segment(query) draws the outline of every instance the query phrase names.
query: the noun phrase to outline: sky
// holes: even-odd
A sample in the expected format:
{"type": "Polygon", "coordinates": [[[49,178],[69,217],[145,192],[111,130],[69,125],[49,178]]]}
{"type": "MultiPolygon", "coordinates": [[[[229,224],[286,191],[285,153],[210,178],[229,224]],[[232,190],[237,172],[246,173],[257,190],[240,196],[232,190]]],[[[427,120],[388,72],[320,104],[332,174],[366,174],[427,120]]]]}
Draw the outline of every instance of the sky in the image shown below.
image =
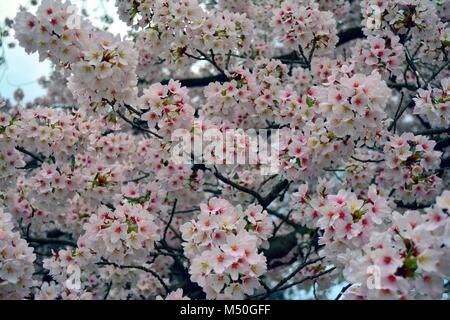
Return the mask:
{"type": "MultiPolygon", "coordinates": [[[[20,87],[25,93],[25,97],[24,102],[28,102],[45,93],[37,82],[40,77],[47,75],[51,72],[51,65],[48,61],[40,62],[37,54],[29,55],[20,47],[17,44],[13,37],[4,38],[4,47],[13,40],[17,46],[13,49],[6,49],[6,57],[7,65],[0,66],[0,95],[6,98],[12,99],[14,91],[20,87]]],[[[119,20],[114,5],[115,0],[72,0],[71,2],[81,9],[82,5],[86,11],[96,17],[101,16],[106,10],[115,21],[109,30],[113,33],[126,34],[126,25],[119,20]]],[[[34,12],[36,7],[29,5],[30,0],[0,0],[0,21],[4,22],[5,17],[14,18],[21,5],[31,8],[30,11],[34,12]]],[[[94,25],[101,26],[100,22],[93,20],[94,25]]]]}

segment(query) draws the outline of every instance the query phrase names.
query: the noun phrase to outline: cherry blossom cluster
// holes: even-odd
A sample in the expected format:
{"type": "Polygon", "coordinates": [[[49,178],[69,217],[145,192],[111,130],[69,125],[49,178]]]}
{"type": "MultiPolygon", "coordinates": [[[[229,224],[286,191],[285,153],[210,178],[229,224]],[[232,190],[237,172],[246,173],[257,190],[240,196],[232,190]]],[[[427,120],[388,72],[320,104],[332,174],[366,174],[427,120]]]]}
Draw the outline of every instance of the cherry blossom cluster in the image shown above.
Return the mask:
{"type": "MultiPolygon", "coordinates": [[[[157,140],[146,139],[139,142],[135,156],[135,169],[139,170],[148,174],[157,184],[152,189],[156,190],[160,188],[159,194],[164,190],[170,191],[174,197],[180,197],[187,200],[187,205],[199,203],[203,196],[200,192],[203,184],[203,171],[193,170],[190,164],[175,164],[171,159],[171,147],[168,143],[157,140]]],[[[179,206],[186,205],[180,202],[179,206]]],[[[149,188],[148,184],[144,189],[149,188]]]]}
{"type": "Polygon", "coordinates": [[[347,73],[351,73],[354,69],[351,61],[346,61],[349,65],[344,67],[342,59],[334,59],[327,57],[314,57],[312,61],[311,72],[307,71],[308,70],[303,71],[311,74],[313,83],[317,85],[327,83],[331,80],[328,79],[335,79],[339,72],[347,73]]]}
{"type": "Polygon", "coordinates": [[[25,220],[30,220],[33,216],[37,220],[45,215],[42,211],[38,210],[33,215],[33,209],[30,202],[26,198],[24,192],[23,186],[25,185],[25,180],[23,176],[19,175],[16,180],[11,184],[15,186],[8,189],[1,193],[4,199],[4,204],[8,210],[13,216],[17,218],[21,218],[25,220]]]}
{"type": "Polygon", "coordinates": [[[376,187],[372,185],[369,188],[366,198],[359,198],[353,193],[341,189],[336,195],[327,195],[325,204],[316,208],[319,212],[319,218],[316,225],[324,231],[319,243],[325,245],[322,253],[329,258],[333,257],[338,253],[347,249],[356,248],[367,242],[373,232],[382,224],[384,219],[388,217],[392,211],[386,198],[378,195],[376,187]]]}
{"type": "Polygon", "coordinates": [[[41,59],[49,57],[53,62],[74,75],[69,80],[69,87],[77,101],[81,104],[95,103],[94,109],[105,101],[118,101],[122,103],[133,103],[137,93],[137,80],[135,71],[137,64],[137,54],[134,50],[132,42],[126,41],[121,41],[120,37],[114,37],[111,33],[97,31],[91,26],[82,20],[76,13],[76,8],[68,1],[63,3],[53,0],[45,0],[34,15],[22,9],[17,15],[15,26],[16,37],[27,52],[32,53],[38,51],[41,59]]]}
{"type": "Polygon", "coordinates": [[[329,132],[338,137],[344,137],[350,134],[354,140],[359,139],[370,142],[377,138],[380,134],[387,116],[384,110],[391,91],[381,77],[376,71],[368,76],[361,74],[356,74],[352,76],[344,75],[327,85],[321,86],[314,90],[314,88],[310,90],[310,97],[314,102],[318,104],[320,114],[326,121],[325,126],[329,132]]]}
{"type": "Polygon", "coordinates": [[[145,29],[139,32],[136,37],[135,45],[138,57],[137,75],[142,79],[144,79],[150,83],[158,80],[156,79],[166,78],[166,71],[160,66],[164,60],[161,58],[167,49],[165,45],[163,45],[164,42],[160,39],[156,30],[149,28],[151,29],[145,29]]]}
{"type": "Polygon", "coordinates": [[[258,97],[258,88],[255,75],[245,70],[236,70],[235,72],[237,80],[233,80],[222,84],[217,82],[209,84],[205,89],[204,92],[206,99],[206,103],[204,108],[202,108],[202,115],[211,119],[214,119],[214,117],[221,118],[225,116],[231,123],[235,123],[242,128],[251,127],[254,122],[260,122],[260,118],[248,119],[251,112],[247,112],[248,109],[253,107],[254,100],[258,97]]]}
{"type": "MultiPolygon", "coordinates": [[[[140,65],[151,65],[156,63],[161,60],[165,60],[171,64],[178,66],[183,65],[186,61],[184,54],[186,47],[189,42],[189,36],[193,27],[198,27],[201,22],[203,10],[196,1],[159,1],[147,1],[122,16],[122,20],[127,21],[128,25],[136,17],[141,18],[135,24],[148,25],[149,27],[139,31],[137,37],[138,39],[137,44],[140,54],[140,65]]],[[[134,1],[133,5],[139,4],[134,1]]],[[[119,1],[123,3],[127,1],[119,1]]]]}
{"type": "Polygon", "coordinates": [[[398,35],[411,35],[412,41],[415,45],[422,43],[420,50],[420,54],[431,63],[444,60],[449,49],[448,34],[448,27],[439,17],[437,13],[437,2],[429,1],[406,0],[402,1],[392,0],[381,1],[373,0],[366,0],[362,2],[361,11],[364,19],[362,24],[366,33],[377,35],[382,35],[387,31],[391,31],[398,35]]]}
{"type": "MultiPolygon", "coordinates": [[[[279,61],[262,59],[257,61],[253,72],[240,68],[235,69],[229,82],[221,83],[216,82],[209,85],[204,91],[206,98],[206,104],[202,111],[202,115],[211,119],[219,119],[225,117],[235,126],[239,128],[250,128],[259,127],[266,128],[268,124],[277,123],[284,124],[289,123],[298,124],[303,123],[303,117],[308,118],[313,115],[306,107],[306,96],[298,95],[294,89],[301,84],[293,83],[301,75],[299,69],[291,78],[288,74],[288,67],[279,61]]],[[[302,86],[305,90],[309,80],[302,86]]]]}
{"type": "Polygon", "coordinates": [[[350,23],[354,18],[351,16],[356,14],[356,12],[353,12],[355,4],[351,2],[351,3],[344,0],[315,0],[319,5],[319,9],[322,11],[328,11],[332,12],[335,18],[337,23],[338,29],[340,25],[350,23]]]}
{"type": "Polygon", "coordinates": [[[226,11],[213,11],[212,13],[205,15],[200,26],[192,30],[192,46],[203,52],[212,52],[219,57],[218,61],[225,65],[226,59],[225,55],[244,53],[249,52],[253,37],[253,22],[247,18],[245,14],[233,13],[226,11]]]}
{"type": "Polygon", "coordinates": [[[423,115],[429,122],[432,126],[444,128],[450,126],[450,100],[449,96],[450,86],[450,78],[444,78],[441,82],[442,88],[429,88],[428,90],[420,89],[418,91],[418,96],[414,99],[415,103],[414,114],[423,115]]]}
{"type": "Polygon", "coordinates": [[[101,287],[101,280],[95,271],[95,266],[91,262],[93,256],[90,249],[80,237],[77,248],[62,249],[56,252],[53,251],[51,257],[44,259],[43,266],[49,273],[56,282],[47,285],[43,284],[35,294],[43,299],[54,299],[60,296],[63,299],[72,300],[87,299],[85,300],[95,299],[99,294],[101,287]]]}
{"type": "Polygon", "coordinates": [[[80,104],[86,103],[90,104],[94,104],[94,111],[97,111],[97,106],[100,108],[104,107],[104,102],[133,104],[136,102],[137,90],[137,79],[136,74],[137,60],[138,56],[131,41],[122,41],[119,36],[114,36],[108,32],[92,34],[89,44],[85,45],[82,52],[83,56],[82,60],[73,65],[73,76],[69,80],[69,88],[80,104]]]}
{"type": "MultiPolygon", "coordinates": [[[[56,281],[49,284],[44,283],[42,287],[35,293],[36,298],[47,299],[54,299],[57,297],[64,299],[139,299],[154,299],[164,293],[164,288],[156,277],[150,273],[138,268],[123,268],[122,266],[103,260],[99,262],[97,257],[84,249],[86,244],[79,241],[79,247],[73,250],[62,250],[53,253],[52,257],[44,260],[44,266],[56,281]],[[80,288],[71,288],[71,275],[70,270],[80,271],[79,280],[80,288]],[[104,290],[107,290],[108,296],[104,297],[104,290]]],[[[168,284],[169,267],[174,261],[169,257],[159,256],[151,263],[144,263],[139,267],[152,269],[163,277],[168,284]]]]}
{"type": "Polygon", "coordinates": [[[79,154],[75,161],[77,165],[74,171],[74,175],[79,175],[82,179],[80,187],[80,191],[83,195],[84,199],[92,204],[99,204],[103,201],[110,201],[120,190],[122,185],[127,179],[127,175],[126,166],[119,163],[108,164],[92,155],[88,154],[79,154]]]}
{"type": "Polygon", "coordinates": [[[107,162],[112,164],[116,162],[126,162],[128,158],[130,152],[133,153],[135,148],[135,144],[131,136],[127,133],[109,133],[111,134],[101,136],[97,141],[96,139],[94,146],[96,152],[100,152],[104,158],[107,162]]]}
{"type": "Polygon", "coordinates": [[[343,268],[344,278],[353,286],[346,294],[347,299],[405,299],[441,298],[443,291],[442,277],[448,277],[448,243],[449,221],[448,213],[450,192],[445,190],[441,196],[436,198],[436,205],[421,212],[417,211],[407,211],[403,213],[393,212],[385,198],[378,195],[374,186],[370,186],[366,197],[359,197],[350,192],[341,190],[335,195],[329,195],[331,185],[327,182],[321,182],[315,193],[308,190],[308,184],[300,186],[298,192],[293,194],[292,207],[296,212],[296,218],[300,223],[308,221],[309,228],[319,227],[323,232],[319,241],[324,247],[320,254],[330,260],[336,266],[343,268]]]}
{"type": "Polygon", "coordinates": [[[30,151],[39,154],[47,156],[51,155],[58,159],[66,159],[77,151],[77,145],[81,145],[83,141],[80,131],[81,124],[78,117],[63,110],[56,110],[52,108],[38,108],[29,110],[19,109],[19,115],[15,121],[7,123],[5,127],[5,135],[11,139],[17,144],[30,151]]]}
{"type": "MultiPolygon", "coordinates": [[[[378,175],[380,170],[379,163],[383,162],[379,155],[380,154],[368,152],[358,152],[356,157],[348,159],[345,163],[345,169],[342,175],[342,184],[347,188],[354,190],[358,196],[364,196],[366,193],[374,177],[378,175]],[[373,160],[371,162],[366,160],[373,160]]],[[[381,191],[385,197],[386,195],[383,190],[379,190],[381,191]]]]}
{"type": "MultiPolygon", "coordinates": [[[[317,173],[317,168],[312,165],[318,161],[319,169],[323,169],[336,159],[336,152],[348,153],[348,149],[352,144],[347,142],[351,131],[354,141],[371,142],[381,134],[387,116],[384,111],[390,91],[378,73],[374,73],[367,77],[360,74],[349,76],[345,74],[335,73],[333,83],[325,83],[319,86],[308,87],[312,81],[307,79],[303,87],[306,93],[299,96],[296,91],[282,85],[291,83],[286,65],[273,61],[261,61],[256,65],[260,67],[255,75],[237,70],[235,74],[235,80],[222,84],[212,83],[205,90],[207,101],[206,107],[202,110],[205,116],[214,117],[219,113],[227,118],[238,127],[266,126],[272,122],[289,125],[293,128],[302,128],[302,134],[294,133],[295,138],[286,133],[288,143],[298,140],[289,147],[291,153],[286,157],[285,174],[290,177],[288,168],[292,166],[292,174],[302,169],[296,165],[303,163],[308,171],[317,173]],[[249,117],[249,108],[254,108],[254,113],[259,114],[256,119],[249,117]],[[297,157],[300,162],[295,163],[297,157]]],[[[292,79],[300,78],[305,69],[297,69],[292,79]]],[[[316,74],[323,72],[319,66],[316,74]]],[[[333,72],[329,72],[327,77],[331,77],[333,72]]],[[[323,68],[327,68],[326,64],[322,63],[323,68]]]]}
{"type": "Polygon", "coordinates": [[[379,185],[394,191],[393,196],[397,199],[406,203],[429,203],[440,193],[442,186],[442,179],[434,172],[439,168],[441,152],[434,150],[436,142],[419,135],[415,136],[411,133],[405,133],[400,136],[393,135],[385,145],[383,151],[385,155],[386,162],[386,166],[381,175],[377,178],[379,185]]]}
{"type": "Polygon", "coordinates": [[[336,44],[338,40],[335,27],[336,23],[332,13],[327,11],[320,11],[317,3],[309,1],[296,0],[294,1],[286,1],[282,3],[281,7],[276,9],[274,12],[273,22],[280,38],[287,47],[296,50],[300,48],[305,54],[309,54],[315,50],[325,52],[332,50],[336,44]]]}
{"type": "Polygon", "coordinates": [[[168,208],[165,203],[167,196],[167,191],[163,189],[159,188],[160,184],[149,182],[139,183],[130,182],[121,187],[121,200],[126,199],[129,203],[134,204],[139,204],[143,206],[143,210],[147,212],[156,217],[161,217],[165,219],[166,217],[165,215],[168,208]]]}
{"type": "Polygon", "coordinates": [[[295,99],[294,103],[290,102],[291,97],[295,97],[295,94],[288,90],[281,91],[282,97],[292,108],[286,118],[291,120],[291,126],[296,114],[302,120],[297,126],[301,127],[301,132],[286,132],[282,146],[283,175],[292,180],[301,179],[311,179],[324,169],[331,168],[335,165],[339,165],[339,160],[348,157],[354,142],[358,143],[373,143],[381,134],[387,116],[384,110],[386,106],[389,89],[378,73],[373,73],[368,77],[361,74],[350,76],[336,73],[334,82],[308,88],[306,96],[302,99],[295,99]],[[298,125],[303,122],[305,126],[298,125]]]}
{"type": "Polygon", "coordinates": [[[151,20],[153,16],[153,10],[151,10],[157,1],[155,0],[116,0],[116,5],[119,16],[121,20],[127,22],[128,25],[137,27],[139,26],[143,27],[147,25],[151,20]]]}
{"type": "Polygon", "coordinates": [[[339,260],[345,264],[344,275],[347,281],[356,284],[345,296],[349,299],[439,299],[443,292],[443,278],[448,277],[450,268],[449,251],[449,240],[450,220],[447,213],[450,201],[450,193],[447,189],[441,196],[436,198],[436,205],[422,212],[416,211],[407,211],[402,214],[394,212],[392,216],[392,223],[389,227],[388,232],[374,232],[367,243],[363,244],[359,250],[348,251],[339,256],[339,260]]]}
{"type": "Polygon", "coordinates": [[[404,55],[403,46],[399,43],[400,37],[390,32],[383,34],[383,37],[374,36],[370,35],[356,46],[352,49],[354,57],[357,63],[359,63],[370,70],[378,70],[381,74],[389,76],[390,75],[394,75],[401,76],[402,68],[402,62],[404,59],[404,55]]]}
{"type": "Polygon", "coordinates": [[[9,213],[5,212],[0,207],[0,288],[0,299],[23,299],[29,295],[31,287],[34,285],[33,277],[34,269],[33,261],[34,263],[36,256],[26,240],[22,239],[20,233],[14,230],[15,226],[14,218],[9,213]]]}
{"type": "Polygon", "coordinates": [[[232,206],[228,201],[218,198],[213,198],[206,204],[200,204],[201,212],[196,219],[181,226],[182,237],[187,242],[183,244],[185,254],[191,261],[190,273],[192,281],[196,282],[204,289],[208,299],[239,298],[252,294],[260,285],[257,278],[266,271],[266,258],[257,250],[266,242],[272,231],[272,223],[266,212],[259,206],[249,206],[245,211],[241,208],[232,206]]]}
{"type": "Polygon", "coordinates": [[[155,64],[162,59],[175,66],[183,65],[192,57],[196,56],[200,59],[210,58],[225,61],[225,54],[236,51],[246,52],[250,47],[253,29],[252,22],[243,14],[226,11],[206,11],[195,1],[142,1],[134,2],[118,0],[121,19],[132,25],[144,27],[149,26],[138,33],[141,65],[155,64]]]}
{"type": "Polygon", "coordinates": [[[29,53],[38,52],[41,60],[49,57],[54,64],[71,64],[81,58],[83,45],[89,37],[92,26],[76,16],[76,11],[70,1],[65,2],[50,0],[44,0],[38,9],[35,15],[27,11],[22,7],[15,18],[14,29],[16,34],[16,38],[21,46],[29,53]]]}
{"type": "Polygon", "coordinates": [[[227,10],[231,12],[241,13],[245,13],[249,18],[254,19],[255,17],[258,6],[255,5],[252,1],[244,0],[245,1],[233,0],[229,1],[223,0],[219,0],[218,2],[217,0],[219,10],[227,10]]]}
{"type": "MultiPolygon", "coordinates": [[[[313,82],[313,78],[308,70],[301,67],[297,67],[292,69],[292,82],[293,88],[297,93],[302,94],[306,94],[307,90],[312,86],[313,82]]],[[[316,74],[317,70],[315,70],[317,65],[318,64],[314,64],[313,67],[313,74],[316,74]]],[[[326,78],[328,77],[327,75],[326,78]]]]}
{"type": "Polygon", "coordinates": [[[183,128],[190,130],[193,124],[194,118],[193,116],[195,111],[191,104],[187,88],[181,87],[181,83],[174,81],[170,81],[168,85],[154,84],[144,90],[143,94],[140,98],[140,106],[144,113],[140,119],[147,121],[149,128],[153,128],[158,127],[159,131],[165,137],[169,139],[171,134],[174,130],[183,128]]]}
{"type": "Polygon", "coordinates": [[[281,173],[286,179],[294,181],[314,181],[325,170],[332,168],[338,164],[352,152],[352,147],[348,140],[339,139],[336,135],[327,132],[323,125],[323,121],[317,121],[316,123],[308,122],[301,131],[284,130],[282,134],[282,140],[280,158],[282,171],[281,173]]]}
{"type": "Polygon", "coordinates": [[[80,186],[80,176],[74,176],[69,168],[65,168],[57,167],[53,164],[50,165],[45,163],[39,168],[31,178],[29,184],[27,183],[30,189],[33,208],[46,212],[51,212],[53,208],[59,208],[59,210],[65,210],[71,204],[66,200],[73,198],[77,190],[80,186]]]}
{"type": "Polygon", "coordinates": [[[52,63],[52,74],[37,81],[47,93],[32,100],[20,86],[10,93],[11,101],[0,98],[0,299],[158,299],[162,300],[274,298],[276,294],[298,299],[300,291],[320,299],[331,299],[336,287],[344,286],[337,299],[438,299],[448,295],[450,260],[450,175],[449,50],[448,1],[410,0],[289,0],[283,1],[115,0],[119,16],[127,26],[128,36],[119,36],[97,28],[68,1],[43,0],[34,13],[20,7],[15,20],[6,22],[25,51],[52,63]],[[180,148],[181,143],[191,145],[191,149],[180,148]]]}
{"type": "MultiPolygon", "coordinates": [[[[276,37],[276,33],[272,26],[273,9],[279,5],[271,0],[263,0],[256,2],[249,0],[219,0],[215,7],[218,12],[230,11],[234,13],[245,14],[247,18],[253,23],[252,37],[253,37],[250,51],[245,54],[255,57],[264,58],[275,56],[277,53],[282,51],[282,49],[272,45],[272,43],[276,37]]],[[[231,57],[230,62],[234,64],[233,57],[231,57]]],[[[243,35],[247,38],[248,38],[248,35],[243,35]]]]}
{"type": "MultiPolygon", "coordinates": [[[[24,167],[25,163],[21,153],[15,149],[14,141],[0,133],[0,185],[1,189],[6,189],[8,187],[13,185],[15,181],[14,177],[20,174],[20,170],[18,168],[24,167]]],[[[6,121],[7,117],[8,116],[0,114],[0,118],[4,117],[3,125],[6,121]]],[[[0,123],[0,131],[3,128],[0,123]]]]}
{"type": "Polygon", "coordinates": [[[320,213],[319,209],[325,205],[328,195],[334,190],[333,185],[329,180],[320,179],[315,190],[310,190],[308,183],[299,185],[296,192],[292,193],[290,201],[290,206],[294,211],[293,216],[293,220],[298,223],[305,226],[310,229],[314,229],[320,217],[320,213]]]}
{"type": "Polygon", "coordinates": [[[86,232],[84,236],[88,247],[98,255],[106,259],[111,262],[115,262],[121,264],[127,264],[130,262],[135,262],[145,261],[149,252],[154,248],[155,242],[160,239],[159,228],[155,221],[155,217],[147,212],[141,204],[124,204],[112,210],[104,206],[99,208],[97,214],[91,216],[88,222],[84,226],[86,232]]]}

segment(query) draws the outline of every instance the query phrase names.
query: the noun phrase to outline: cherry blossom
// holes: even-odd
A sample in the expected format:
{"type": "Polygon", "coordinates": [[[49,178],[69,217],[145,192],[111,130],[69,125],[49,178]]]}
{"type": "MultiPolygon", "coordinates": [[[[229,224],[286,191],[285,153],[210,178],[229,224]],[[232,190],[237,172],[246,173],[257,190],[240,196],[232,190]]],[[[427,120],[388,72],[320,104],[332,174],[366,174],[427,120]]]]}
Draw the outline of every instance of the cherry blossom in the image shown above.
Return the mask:
{"type": "Polygon", "coordinates": [[[260,286],[257,279],[266,270],[266,260],[264,256],[258,253],[257,248],[264,244],[270,234],[272,226],[266,212],[259,206],[251,206],[244,211],[239,207],[235,208],[225,199],[213,198],[206,204],[201,204],[201,212],[196,220],[184,224],[181,228],[183,239],[187,241],[184,245],[185,254],[192,260],[191,268],[192,280],[198,283],[203,288],[210,299],[233,298],[243,298],[245,294],[251,294],[260,286]]]}
{"type": "Polygon", "coordinates": [[[15,230],[14,221],[12,217],[9,213],[0,210],[0,248],[2,248],[0,259],[0,280],[1,288],[0,295],[1,299],[22,299],[28,296],[33,285],[34,262],[36,258],[33,248],[29,246],[26,240],[22,239],[20,233],[15,230]]]}
{"type": "MultiPolygon", "coordinates": [[[[408,0],[290,0],[286,1],[114,0],[121,26],[120,35],[99,27],[95,17],[85,10],[81,16],[70,1],[42,0],[35,10],[20,6],[14,20],[6,19],[1,35],[12,36],[26,52],[50,63],[51,72],[37,81],[45,93],[31,96],[25,85],[6,91],[8,99],[0,97],[0,299],[79,300],[300,299],[312,294],[317,299],[441,299],[448,296],[450,261],[450,142],[448,1],[408,0]]],[[[9,61],[0,51],[0,68],[9,61]]]]}

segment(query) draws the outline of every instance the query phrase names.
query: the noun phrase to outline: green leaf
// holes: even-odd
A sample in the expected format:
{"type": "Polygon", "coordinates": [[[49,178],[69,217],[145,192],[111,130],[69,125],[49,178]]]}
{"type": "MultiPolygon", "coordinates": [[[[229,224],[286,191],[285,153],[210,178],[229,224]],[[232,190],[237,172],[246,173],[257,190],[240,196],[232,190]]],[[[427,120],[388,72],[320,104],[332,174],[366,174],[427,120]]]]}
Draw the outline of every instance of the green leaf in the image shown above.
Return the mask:
{"type": "Polygon", "coordinates": [[[316,100],[310,97],[307,97],[306,100],[306,102],[309,108],[310,108],[314,106],[316,102],[316,100]]]}

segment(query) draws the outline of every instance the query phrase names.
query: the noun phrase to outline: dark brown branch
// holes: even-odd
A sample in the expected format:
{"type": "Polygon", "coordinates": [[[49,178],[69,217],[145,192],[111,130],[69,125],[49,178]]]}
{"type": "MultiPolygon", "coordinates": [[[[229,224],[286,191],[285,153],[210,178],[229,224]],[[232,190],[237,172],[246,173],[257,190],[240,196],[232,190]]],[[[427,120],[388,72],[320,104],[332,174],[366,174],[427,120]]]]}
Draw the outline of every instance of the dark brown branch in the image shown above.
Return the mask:
{"type": "Polygon", "coordinates": [[[371,159],[367,159],[365,160],[357,158],[353,156],[351,156],[351,160],[352,159],[359,162],[366,163],[379,163],[384,161],[384,159],[375,160],[371,159]]]}
{"type": "Polygon", "coordinates": [[[282,220],[282,222],[287,224],[295,228],[297,228],[302,227],[291,220],[289,218],[289,213],[288,215],[284,215],[277,212],[273,210],[269,209],[267,209],[267,210],[269,214],[274,216],[282,220]]]}
{"type": "Polygon", "coordinates": [[[279,196],[281,192],[289,187],[289,180],[284,180],[277,184],[266,197],[261,196],[258,192],[240,185],[231,180],[223,175],[215,168],[214,174],[218,179],[227,184],[235,188],[236,189],[253,196],[257,200],[261,206],[265,209],[279,196]]]}
{"type": "Polygon", "coordinates": [[[282,291],[287,289],[298,285],[303,283],[307,281],[316,279],[333,271],[337,268],[335,267],[331,267],[333,268],[328,269],[317,274],[313,276],[308,276],[300,280],[287,285],[278,289],[277,291],[282,291]]]}
{"type": "MultiPolygon", "coordinates": [[[[282,291],[298,285],[303,283],[307,281],[316,279],[331,272],[337,268],[335,267],[331,267],[331,268],[318,273],[318,274],[312,276],[308,276],[301,279],[301,280],[290,283],[283,286],[274,288],[264,294],[255,295],[250,297],[252,299],[256,298],[265,299],[275,292],[282,291]]],[[[318,258],[305,263],[307,264],[303,264],[299,267],[306,267],[304,266],[309,265],[319,261],[324,258],[318,258]]]]}
{"type": "MultiPolygon", "coordinates": [[[[177,80],[181,83],[182,86],[187,87],[202,87],[206,86],[210,83],[217,82],[224,82],[228,81],[228,78],[222,74],[211,76],[200,78],[191,78],[181,79],[177,80]]],[[[170,80],[165,80],[161,82],[161,84],[166,85],[168,84],[170,80]]]]}
{"type": "Polygon", "coordinates": [[[450,138],[447,138],[443,139],[437,142],[436,147],[435,145],[435,150],[442,150],[449,146],[450,146],[450,138]]]}
{"type": "Polygon", "coordinates": [[[104,261],[102,262],[97,263],[97,265],[112,265],[118,268],[123,269],[136,269],[144,271],[149,273],[153,275],[160,283],[164,289],[166,293],[166,294],[170,293],[170,289],[161,277],[154,271],[150,269],[143,266],[133,265],[120,265],[112,262],[104,261]]]}
{"type": "MultiPolygon", "coordinates": [[[[198,78],[194,78],[178,79],[182,86],[189,87],[201,87],[206,86],[210,83],[217,82],[225,82],[229,80],[225,74],[220,73],[219,75],[210,76],[206,77],[198,78]]],[[[343,31],[338,34],[339,40],[337,46],[343,45],[353,40],[364,37],[364,33],[360,27],[356,27],[343,31]]],[[[289,54],[272,57],[275,59],[285,61],[298,61],[298,56],[295,51],[289,54]]],[[[169,83],[170,80],[165,80],[160,83],[165,85],[169,83]]]]}
{"type": "Polygon", "coordinates": [[[351,284],[347,284],[349,285],[344,286],[336,297],[335,300],[339,300],[342,295],[353,285],[351,284]]]}
{"type": "Polygon", "coordinates": [[[166,241],[167,233],[173,220],[173,216],[174,218],[177,203],[177,199],[175,199],[168,223],[167,224],[164,231],[163,236],[162,242],[165,243],[166,243],[166,241]]]}
{"type": "Polygon", "coordinates": [[[61,245],[66,246],[77,247],[77,246],[76,242],[70,240],[60,239],[39,238],[36,238],[28,237],[28,242],[33,243],[47,245],[61,245]]]}
{"type": "Polygon", "coordinates": [[[41,163],[45,161],[38,156],[31,152],[27,150],[22,147],[18,146],[16,146],[16,150],[25,154],[29,156],[35,160],[41,163]]]}
{"type": "Polygon", "coordinates": [[[139,177],[129,180],[125,181],[125,183],[135,183],[140,181],[150,176],[150,173],[143,173],[143,175],[139,177]]]}
{"type": "Polygon", "coordinates": [[[446,128],[436,128],[428,129],[420,131],[414,132],[414,135],[433,135],[446,133],[450,134],[450,127],[446,128]]]}
{"type": "Polygon", "coordinates": [[[297,241],[296,232],[291,232],[291,233],[274,237],[269,240],[271,246],[264,253],[268,261],[285,257],[291,250],[297,246],[297,241]]]}
{"type": "Polygon", "coordinates": [[[364,34],[362,28],[360,27],[354,27],[343,31],[338,34],[339,39],[336,46],[338,47],[347,43],[353,40],[359,39],[360,38],[364,38],[364,34]]]}
{"type": "Polygon", "coordinates": [[[450,168],[450,157],[449,157],[442,159],[440,166],[440,168],[450,168]]]}
{"type": "Polygon", "coordinates": [[[389,82],[387,83],[388,87],[395,89],[403,89],[405,88],[411,91],[415,91],[418,90],[418,87],[410,84],[405,83],[401,83],[389,82]]]}
{"type": "Polygon", "coordinates": [[[118,110],[117,109],[117,113],[119,116],[121,118],[126,122],[131,125],[134,129],[151,134],[156,137],[160,139],[162,139],[162,136],[146,128],[140,126],[135,123],[131,120],[127,118],[118,110]]]}
{"type": "Polygon", "coordinates": [[[266,293],[261,296],[262,295],[253,296],[259,298],[259,297],[263,300],[270,296],[271,294],[276,292],[282,290],[283,286],[293,278],[294,278],[296,274],[308,266],[324,259],[324,257],[320,257],[322,258],[318,258],[308,261],[306,261],[302,263],[293,270],[289,275],[284,278],[274,287],[268,290],[266,288],[266,293]]]}
{"type": "Polygon", "coordinates": [[[431,204],[429,205],[425,204],[409,203],[404,203],[400,201],[396,201],[395,204],[396,202],[397,207],[406,209],[413,210],[423,209],[431,206],[431,204]]]}
{"type": "Polygon", "coordinates": [[[439,75],[439,73],[449,66],[450,62],[448,61],[447,60],[444,64],[439,67],[425,83],[423,87],[425,90],[431,82],[439,75]]]}
{"type": "Polygon", "coordinates": [[[403,101],[403,94],[400,103],[393,121],[388,128],[389,131],[393,129],[395,134],[396,126],[398,121],[402,116],[405,111],[409,108],[415,107],[414,106],[414,100],[412,100],[408,103],[406,104],[402,107],[401,105],[403,101]]]}
{"type": "Polygon", "coordinates": [[[269,194],[263,199],[263,203],[260,204],[265,208],[266,208],[279,196],[281,192],[288,188],[290,184],[288,180],[283,180],[275,186],[269,194]]]}
{"type": "Polygon", "coordinates": [[[253,190],[240,185],[234,182],[228,178],[223,175],[215,168],[214,175],[216,178],[225,183],[233,187],[238,190],[253,196],[260,204],[265,203],[265,201],[263,197],[257,192],[253,190]]]}

